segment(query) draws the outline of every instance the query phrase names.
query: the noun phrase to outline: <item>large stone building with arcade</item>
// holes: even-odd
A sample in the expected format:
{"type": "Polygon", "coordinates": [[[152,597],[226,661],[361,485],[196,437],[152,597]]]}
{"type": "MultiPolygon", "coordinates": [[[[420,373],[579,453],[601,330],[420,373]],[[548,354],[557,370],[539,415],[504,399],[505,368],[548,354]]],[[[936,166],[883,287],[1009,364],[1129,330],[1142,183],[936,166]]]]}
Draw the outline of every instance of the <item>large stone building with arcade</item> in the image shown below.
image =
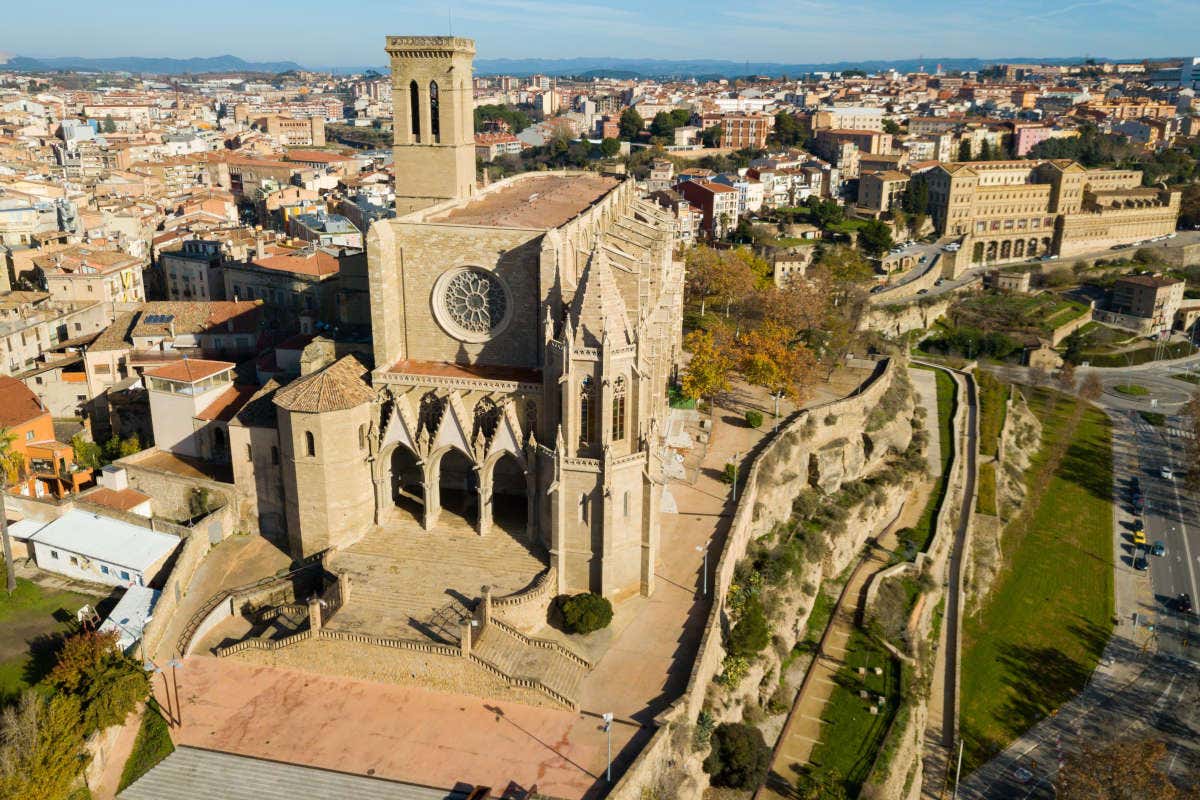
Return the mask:
{"type": "Polygon", "coordinates": [[[592,591],[616,599],[653,591],[668,383],[680,350],[683,266],[673,258],[672,221],[654,204],[642,198],[633,180],[592,172],[526,174],[480,187],[475,172],[470,40],[450,37],[388,37],[394,100],[397,217],[371,226],[368,245],[372,352],[308,357],[299,377],[284,386],[267,385],[234,425],[249,446],[234,471],[258,498],[260,525],[280,527],[295,557],[352,549],[359,540],[385,538],[390,525],[436,537],[447,531],[517,540],[543,558],[556,592],[592,591]]]}
{"type": "Polygon", "coordinates": [[[954,261],[956,271],[974,265],[1001,263],[1049,255],[1068,257],[1168,234],[1175,229],[1180,207],[1180,192],[1162,188],[1141,186],[1142,173],[1134,170],[1088,169],[1070,160],[1013,160],[938,164],[927,172],[930,215],[940,236],[960,237],[962,247],[954,261]]]}

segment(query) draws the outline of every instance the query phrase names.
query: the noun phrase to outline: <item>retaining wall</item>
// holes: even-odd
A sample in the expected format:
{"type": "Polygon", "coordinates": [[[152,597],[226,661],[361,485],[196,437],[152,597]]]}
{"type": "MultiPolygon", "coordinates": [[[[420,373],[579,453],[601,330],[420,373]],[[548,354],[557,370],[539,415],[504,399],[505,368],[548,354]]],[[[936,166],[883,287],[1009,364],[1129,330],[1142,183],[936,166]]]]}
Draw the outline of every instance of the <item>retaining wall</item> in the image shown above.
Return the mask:
{"type": "Polygon", "coordinates": [[[655,719],[659,728],[608,795],[615,800],[641,800],[644,788],[654,787],[674,757],[670,733],[670,725],[694,723],[703,707],[708,687],[720,670],[725,653],[722,644],[722,632],[725,621],[725,599],[738,561],[745,556],[750,543],[790,517],[792,502],[808,484],[802,468],[788,478],[779,465],[807,464],[809,454],[840,438],[861,437],[868,412],[877,405],[894,378],[896,370],[904,367],[891,358],[878,363],[877,372],[850,396],[795,413],[770,439],[756,456],[747,472],[728,535],[712,575],[712,602],[685,693],[655,719]]]}

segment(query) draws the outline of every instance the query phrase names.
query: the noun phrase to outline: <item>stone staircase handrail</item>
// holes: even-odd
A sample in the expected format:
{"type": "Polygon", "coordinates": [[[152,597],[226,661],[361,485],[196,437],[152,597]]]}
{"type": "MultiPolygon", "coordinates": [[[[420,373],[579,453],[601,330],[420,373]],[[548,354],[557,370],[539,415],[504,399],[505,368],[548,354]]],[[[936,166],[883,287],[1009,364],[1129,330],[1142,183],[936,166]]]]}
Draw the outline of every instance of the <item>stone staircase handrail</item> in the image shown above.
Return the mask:
{"type": "Polygon", "coordinates": [[[585,658],[558,642],[552,640],[529,636],[498,619],[493,618],[488,621],[505,633],[528,645],[534,646],[554,651],[588,670],[592,669],[594,665],[585,658]]]}

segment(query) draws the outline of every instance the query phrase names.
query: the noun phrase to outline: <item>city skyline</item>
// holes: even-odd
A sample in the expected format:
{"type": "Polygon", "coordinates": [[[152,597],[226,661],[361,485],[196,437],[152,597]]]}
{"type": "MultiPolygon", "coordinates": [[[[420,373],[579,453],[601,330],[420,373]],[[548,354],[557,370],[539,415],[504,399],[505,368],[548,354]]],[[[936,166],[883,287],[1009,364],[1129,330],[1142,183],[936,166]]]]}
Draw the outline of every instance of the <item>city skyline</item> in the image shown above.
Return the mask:
{"type": "MultiPolygon", "coordinates": [[[[36,24],[37,8],[28,5],[7,12],[12,29],[24,31],[21,42],[0,41],[1,52],[30,57],[208,57],[228,52],[250,61],[291,60],[310,68],[382,65],[382,41],[374,48],[366,31],[378,24],[404,25],[427,35],[452,33],[474,37],[480,60],[522,58],[565,59],[578,57],[743,60],[800,64],[839,61],[958,58],[1064,58],[1093,55],[1111,59],[1188,54],[1200,30],[1200,25],[1177,0],[1162,0],[1136,5],[1118,0],[1084,0],[1050,5],[1024,0],[1001,7],[980,3],[866,3],[852,10],[825,0],[759,1],[732,8],[673,0],[649,6],[629,2],[560,4],[541,0],[468,0],[448,6],[421,1],[392,3],[365,0],[336,10],[305,2],[284,4],[271,0],[250,7],[219,0],[210,14],[190,18],[185,26],[165,21],[146,0],[130,0],[109,6],[103,19],[88,20],[86,25],[52,27],[36,24]],[[871,18],[875,23],[864,31],[846,23],[871,18]]],[[[86,20],[89,7],[76,0],[61,5],[62,18],[86,20]]]]}

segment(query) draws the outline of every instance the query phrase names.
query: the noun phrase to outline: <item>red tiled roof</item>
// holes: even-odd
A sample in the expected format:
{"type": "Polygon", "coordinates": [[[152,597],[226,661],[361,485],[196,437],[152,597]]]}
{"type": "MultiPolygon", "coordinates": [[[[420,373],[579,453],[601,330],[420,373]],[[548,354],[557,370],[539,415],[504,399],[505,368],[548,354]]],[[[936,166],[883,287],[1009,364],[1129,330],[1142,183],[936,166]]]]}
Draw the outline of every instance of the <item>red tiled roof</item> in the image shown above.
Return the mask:
{"type": "Polygon", "coordinates": [[[151,500],[151,497],[131,488],[127,488],[120,490],[113,490],[106,487],[100,487],[80,498],[86,502],[104,506],[127,512],[147,501],[151,500]]]}
{"type": "Polygon", "coordinates": [[[196,415],[195,419],[210,421],[220,421],[227,422],[233,418],[243,406],[257,391],[258,387],[250,385],[235,385],[230,387],[201,412],[196,415]]]}
{"type": "Polygon", "coordinates": [[[237,365],[231,362],[201,359],[185,359],[175,362],[144,372],[147,376],[182,382],[195,382],[232,368],[237,365]]]}
{"type": "Polygon", "coordinates": [[[322,250],[318,250],[314,253],[300,253],[268,256],[253,259],[252,263],[262,268],[291,273],[318,276],[334,274],[340,271],[340,263],[337,258],[322,250]]]}
{"type": "Polygon", "coordinates": [[[13,378],[5,376],[0,376],[0,427],[14,427],[25,424],[43,415],[49,413],[42,406],[36,395],[22,382],[13,378]]]}

